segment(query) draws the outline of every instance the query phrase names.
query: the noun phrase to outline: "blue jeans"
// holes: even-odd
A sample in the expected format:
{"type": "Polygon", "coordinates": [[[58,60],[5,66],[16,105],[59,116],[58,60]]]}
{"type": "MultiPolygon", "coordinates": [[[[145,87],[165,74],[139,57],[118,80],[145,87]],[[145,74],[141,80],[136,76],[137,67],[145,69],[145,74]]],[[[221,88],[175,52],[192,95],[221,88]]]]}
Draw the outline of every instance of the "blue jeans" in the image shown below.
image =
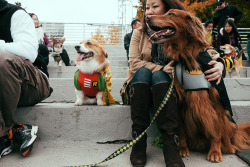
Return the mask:
{"type": "Polygon", "coordinates": [[[150,85],[154,85],[161,82],[171,82],[171,79],[167,73],[163,71],[160,71],[160,70],[153,73],[152,72],[152,71],[147,68],[143,67],[140,67],[135,73],[130,83],[129,84],[129,88],[130,90],[130,85],[134,83],[149,83],[150,85]]]}

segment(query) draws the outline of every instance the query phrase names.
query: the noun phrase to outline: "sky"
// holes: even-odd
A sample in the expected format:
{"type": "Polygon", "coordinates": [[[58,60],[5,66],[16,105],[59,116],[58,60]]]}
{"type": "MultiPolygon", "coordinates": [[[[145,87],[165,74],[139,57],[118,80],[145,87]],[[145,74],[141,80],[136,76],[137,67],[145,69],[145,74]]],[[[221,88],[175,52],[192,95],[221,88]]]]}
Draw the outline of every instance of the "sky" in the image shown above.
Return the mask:
{"type": "Polygon", "coordinates": [[[127,11],[126,12],[126,16],[124,12],[124,19],[119,18],[118,9],[122,9],[118,4],[118,0],[6,0],[10,3],[21,2],[23,8],[25,8],[28,13],[35,13],[38,17],[40,22],[48,22],[71,23],[104,23],[111,24],[109,23],[117,24],[122,23],[127,24],[131,24],[132,18],[136,18],[136,9],[131,7],[138,5],[138,0],[124,0],[123,11],[127,11]]]}

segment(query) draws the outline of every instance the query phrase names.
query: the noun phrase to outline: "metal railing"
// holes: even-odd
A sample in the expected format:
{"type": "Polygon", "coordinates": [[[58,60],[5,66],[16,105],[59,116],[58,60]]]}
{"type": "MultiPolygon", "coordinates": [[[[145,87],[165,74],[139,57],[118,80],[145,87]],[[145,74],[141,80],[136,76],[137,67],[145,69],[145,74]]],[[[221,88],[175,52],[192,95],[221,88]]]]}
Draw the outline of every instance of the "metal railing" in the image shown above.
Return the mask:
{"type": "MultiPolygon", "coordinates": [[[[66,38],[65,44],[67,45],[71,45],[80,44],[78,43],[84,39],[93,38],[95,38],[100,43],[103,45],[119,45],[123,44],[123,42],[125,34],[131,31],[131,26],[129,25],[115,24],[102,24],[74,23],[49,23],[45,22],[43,23],[42,23],[44,30],[48,36],[49,37],[53,36],[57,38],[62,38],[62,37],[66,38]]],[[[250,34],[250,28],[238,28],[242,41],[240,42],[244,45],[246,45],[247,41],[247,35],[250,34]]]]}
{"type": "Polygon", "coordinates": [[[123,41],[125,34],[131,31],[131,26],[129,25],[113,24],[100,24],[68,23],[42,23],[43,28],[48,37],[54,36],[54,37],[58,38],[62,38],[62,37],[66,38],[65,44],[67,45],[71,45],[78,44],[84,39],[93,38],[103,45],[118,45],[123,44],[123,41]]]}

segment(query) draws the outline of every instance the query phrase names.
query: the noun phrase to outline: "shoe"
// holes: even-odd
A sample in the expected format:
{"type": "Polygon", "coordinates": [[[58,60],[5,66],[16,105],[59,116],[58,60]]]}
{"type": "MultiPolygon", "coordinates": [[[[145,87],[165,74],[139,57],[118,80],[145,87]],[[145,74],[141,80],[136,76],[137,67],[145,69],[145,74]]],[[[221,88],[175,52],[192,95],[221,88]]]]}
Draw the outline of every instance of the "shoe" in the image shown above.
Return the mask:
{"type": "Polygon", "coordinates": [[[37,138],[38,126],[36,126],[25,124],[16,124],[9,132],[9,139],[13,139],[14,143],[16,143],[20,145],[20,153],[25,157],[29,156],[30,153],[35,143],[37,138]]]}
{"type": "Polygon", "coordinates": [[[0,137],[0,159],[2,155],[6,155],[11,153],[12,152],[11,145],[11,141],[9,139],[2,137],[0,137]]]}

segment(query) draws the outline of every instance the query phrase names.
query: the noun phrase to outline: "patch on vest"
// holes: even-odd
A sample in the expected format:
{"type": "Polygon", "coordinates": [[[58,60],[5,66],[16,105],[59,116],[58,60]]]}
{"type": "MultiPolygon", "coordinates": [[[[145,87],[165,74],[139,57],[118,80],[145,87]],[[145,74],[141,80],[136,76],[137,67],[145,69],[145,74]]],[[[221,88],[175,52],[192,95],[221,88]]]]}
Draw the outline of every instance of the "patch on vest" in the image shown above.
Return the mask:
{"type": "Polygon", "coordinates": [[[176,74],[178,79],[180,83],[184,89],[185,90],[200,90],[209,89],[211,85],[210,82],[207,81],[207,79],[205,79],[205,77],[204,73],[200,70],[191,70],[184,66],[186,65],[179,63],[176,66],[176,74]]]}

